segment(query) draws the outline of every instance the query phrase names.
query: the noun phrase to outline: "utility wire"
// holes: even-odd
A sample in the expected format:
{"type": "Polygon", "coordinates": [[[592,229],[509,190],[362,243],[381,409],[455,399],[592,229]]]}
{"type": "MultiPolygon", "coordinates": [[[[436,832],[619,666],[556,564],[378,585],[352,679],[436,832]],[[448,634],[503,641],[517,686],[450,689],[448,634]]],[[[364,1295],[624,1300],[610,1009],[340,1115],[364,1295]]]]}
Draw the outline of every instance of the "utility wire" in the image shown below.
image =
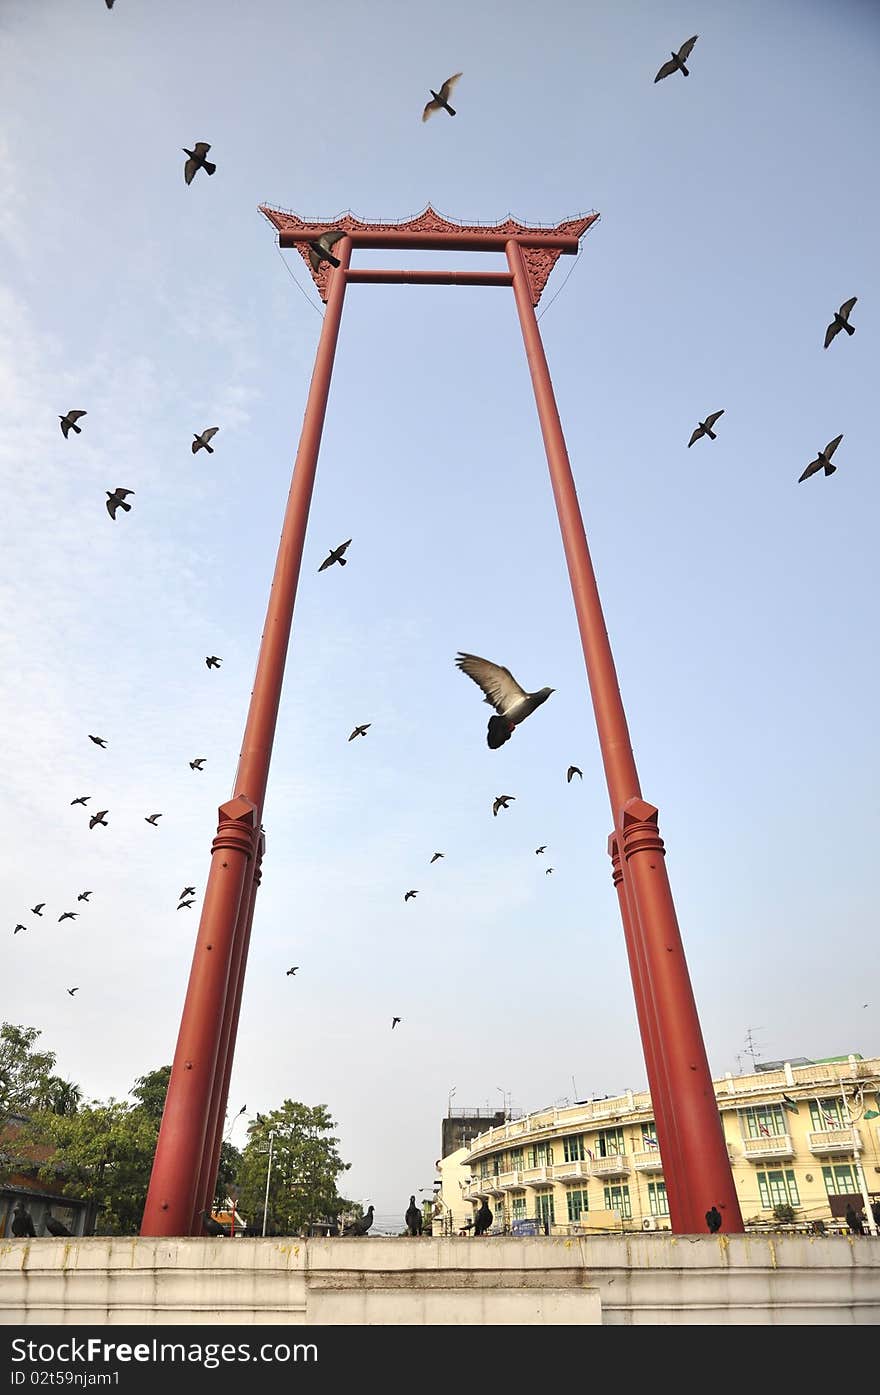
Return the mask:
{"type": "Polygon", "coordinates": [[[276,248],[282,264],[294,283],[315,311],[322,319],[324,313],[312,299],[301,285],[283,256],[280,248],[276,243],[276,248]]]}
{"type": "Polygon", "coordinates": [[[581,258],[582,250],[582,246],[579,246],[578,252],[573,263],[561,284],[550,300],[537,317],[538,323],[540,321],[552,305],[567,283],[568,280],[581,258]]]}

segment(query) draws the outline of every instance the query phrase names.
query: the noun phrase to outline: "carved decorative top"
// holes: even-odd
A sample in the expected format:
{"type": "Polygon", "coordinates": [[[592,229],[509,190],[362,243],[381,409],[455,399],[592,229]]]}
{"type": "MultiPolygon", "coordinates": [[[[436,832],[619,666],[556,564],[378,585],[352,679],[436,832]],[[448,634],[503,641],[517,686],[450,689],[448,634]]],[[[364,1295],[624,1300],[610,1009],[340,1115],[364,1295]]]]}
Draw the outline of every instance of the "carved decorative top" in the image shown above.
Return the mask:
{"type": "MultiPolygon", "coordinates": [[[[408,232],[434,234],[441,238],[444,232],[527,236],[533,245],[523,247],[523,254],[531,286],[533,304],[537,305],[547,281],[561,253],[560,249],[540,245],[546,239],[562,235],[580,238],[600,216],[595,212],[548,227],[528,226],[510,218],[493,225],[463,225],[447,220],[429,205],[414,218],[398,223],[365,223],[348,212],[329,222],[303,220],[293,213],[263,205],[259,208],[280,234],[295,235],[298,230],[307,229],[313,237],[330,229],[341,229],[347,232],[402,233],[408,232]]],[[[295,245],[303,258],[322,299],[326,302],[329,286],[330,266],[322,260],[315,271],[309,260],[308,237],[295,245]]]]}

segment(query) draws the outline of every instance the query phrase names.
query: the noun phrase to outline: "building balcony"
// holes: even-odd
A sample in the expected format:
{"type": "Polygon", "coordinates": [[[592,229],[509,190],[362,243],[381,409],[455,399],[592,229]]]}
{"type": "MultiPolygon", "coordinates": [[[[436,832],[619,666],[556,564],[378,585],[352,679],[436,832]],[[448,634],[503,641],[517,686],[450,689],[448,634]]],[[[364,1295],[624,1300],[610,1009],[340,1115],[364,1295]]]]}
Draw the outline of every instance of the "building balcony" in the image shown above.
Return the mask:
{"type": "Polygon", "coordinates": [[[742,1148],[745,1159],[749,1161],[762,1161],[775,1158],[789,1159],[794,1157],[795,1151],[791,1136],[786,1133],[777,1135],[762,1136],[742,1139],[742,1148]]]}
{"type": "Polygon", "coordinates": [[[541,1167],[526,1168],[519,1174],[521,1179],[520,1186],[541,1186],[552,1182],[553,1178],[552,1176],[553,1168],[546,1166],[541,1167]]]}
{"type": "Polygon", "coordinates": [[[521,1190],[524,1186],[522,1170],[509,1170],[500,1174],[497,1180],[500,1190],[503,1192],[515,1190],[521,1190]]]}
{"type": "Polygon", "coordinates": [[[590,1176],[590,1165],[588,1160],[574,1160],[555,1165],[550,1170],[553,1181],[569,1182],[580,1180],[587,1181],[590,1176]]]}
{"type": "Polygon", "coordinates": [[[663,1163],[659,1149],[655,1148],[637,1152],[632,1155],[633,1166],[637,1172],[652,1173],[663,1173],[663,1163]]]}
{"type": "Polygon", "coordinates": [[[807,1136],[810,1151],[817,1156],[837,1154],[852,1154],[861,1148],[861,1143],[859,1131],[851,1126],[823,1131],[810,1131],[807,1136]]]}
{"type": "Polygon", "coordinates": [[[591,1174],[597,1178],[617,1177],[629,1175],[630,1171],[630,1165],[629,1158],[622,1154],[616,1154],[603,1157],[597,1156],[593,1159],[591,1166],[591,1174]]]}

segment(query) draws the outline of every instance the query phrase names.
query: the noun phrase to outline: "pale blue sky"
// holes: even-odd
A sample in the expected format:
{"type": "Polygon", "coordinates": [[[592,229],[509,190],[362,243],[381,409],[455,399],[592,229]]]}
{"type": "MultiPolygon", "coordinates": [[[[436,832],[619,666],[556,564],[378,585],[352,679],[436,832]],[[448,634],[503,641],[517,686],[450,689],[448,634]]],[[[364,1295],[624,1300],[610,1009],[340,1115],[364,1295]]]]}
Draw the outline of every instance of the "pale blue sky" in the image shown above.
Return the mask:
{"type": "MultiPolygon", "coordinates": [[[[62,1069],[95,1096],[125,1095],[134,1077],[172,1058],[197,919],[174,908],[183,884],[205,885],[217,806],[230,792],[320,320],[283,269],[261,201],[316,218],[406,219],[429,202],[453,220],[554,222],[594,208],[601,213],[567,285],[541,321],[646,797],[660,807],[670,875],[713,1072],[735,1068],[750,1026],[766,1058],[876,1051],[877,579],[878,184],[880,16],[872,3],[636,3],[340,3],[324,12],[278,0],[116,0],[2,0],[0,171],[3,531],[0,684],[5,726],[3,1018],[40,1026],[62,1069]],[[460,68],[455,117],[419,121],[429,88],[460,68]],[[218,173],[184,185],[182,147],[208,140],[218,173]],[[697,31],[690,76],[652,83],[665,56],[697,31]],[[796,483],[807,461],[841,431],[837,474],[796,483]],[[854,294],[856,335],[821,347],[833,310],[854,294]],[[717,441],[686,445],[697,420],[722,407],[717,441]],[[109,521],[104,490],[134,488],[132,513],[109,521]],[[110,828],[90,832],[73,796],[110,809],[110,828]],[[191,434],[217,423],[216,454],[191,456],[191,434]],[[83,435],[63,441],[57,416],[84,407],[83,435]]],[[[512,295],[494,289],[357,287],[347,295],[265,815],[268,849],[253,938],[229,1111],[267,1109],[285,1096],[329,1105],[351,1164],[347,1189],[396,1223],[412,1191],[430,1186],[449,1089],[457,1104],[528,1107],[646,1084],[624,948],[605,850],[610,819],[574,615],[512,295]],[[486,706],[452,662],[459,647],[508,665],[526,687],[554,686],[551,700],[497,753],[485,747],[486,706]],[[328,548],[351,536],[348,567],[316,574],[328,548]],[[504,791],[517,801],[494,820],[490,802],[504,791]]],[[[284,253],[300,284],[316,299],[299,254],[284,253]]],[[[543,309],[573,265],[564,258],[549,281],[543,309]]],[[[360,253],[355,264],[392,265],[393,254],[360,253]]]]}

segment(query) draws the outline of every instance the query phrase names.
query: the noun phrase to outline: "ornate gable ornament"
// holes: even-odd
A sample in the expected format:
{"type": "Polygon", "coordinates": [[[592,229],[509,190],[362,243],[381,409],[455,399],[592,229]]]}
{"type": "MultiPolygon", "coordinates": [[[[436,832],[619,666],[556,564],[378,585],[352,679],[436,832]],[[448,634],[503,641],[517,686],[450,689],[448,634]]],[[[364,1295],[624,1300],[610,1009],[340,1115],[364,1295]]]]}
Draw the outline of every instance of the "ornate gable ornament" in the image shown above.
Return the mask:
{"type": "Polygon", "coordinates": [[[347,232],[374,233],[379,238],[385,233],[403,234],[410,233],[436,235],[438,249],[442,250],[444,234],[456,235],[517,236],[531,244],[523,246],[523,254],[531,287],[533,305],[537,305],[550,274],[562,250],[541,244],[548,239],[561,236],[581,238],[600,215],[594,212],[547,227],[525,225],[511,218],[493,225],[464,225],[447,220],[429,205],[414,218],[399,223],[369,223],[361,221],[348,212],[329,222],[307,221],[290,212],[261,204],[260,210],[280,234],[292,239],[305,262],[322,300],[326,303],[331,269],[324,260],[314,270],[309,260],[308,242],[334,228],[347,232]],[[304,234],[302,240],[296,240],[296,233],[302,229],[304,234]]]}

